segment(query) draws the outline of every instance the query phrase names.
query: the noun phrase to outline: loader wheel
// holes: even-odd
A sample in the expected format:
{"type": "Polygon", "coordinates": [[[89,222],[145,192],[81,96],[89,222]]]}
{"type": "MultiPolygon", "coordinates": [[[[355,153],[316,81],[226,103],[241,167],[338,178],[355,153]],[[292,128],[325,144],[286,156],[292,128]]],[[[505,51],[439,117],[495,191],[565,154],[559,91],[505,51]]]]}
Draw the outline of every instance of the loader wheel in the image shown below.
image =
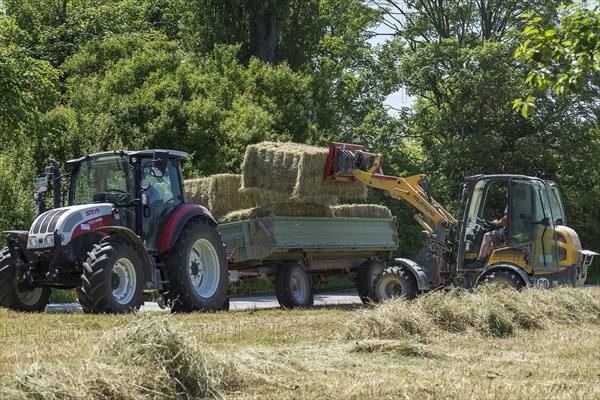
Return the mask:
{"type": "Polygon", "coordinates": [[[303,267],[297,263],[293,262],[290,262],[278,267],[275,272],[275,289],[277,300],[282,307],[289,308],[302,308],[311,307],[314,303],[314,296],[312,292],[311,281],[308,275],[303,267]]]}
{"type": "Polygon", "coordinates": [[[508,270],[498,270],[500,271],[495,271],[486,276],[483,281],[484,284],[493,285],[495,286],[513,288],[511,289],[519,290],[523,289],[525,285],[522,279],[518,277],[516,273],[508,270]]]}
{"type": "Polygon", "coordinates": [[[406,299],[415,299],[418,293],[418,288],[416,279],[412,273],[403,268],[397,267],[392,267],[387,269],[380,275],[376,278],[373,284],[374,300],[378,302],[400,297],[406,299]]]}
{"type": "Polygon", "coordinates": [[[51,289],[47,287],[38,287],[31,290],[20,287],[17,281],[17,269],[15,264],[6,247],[0,254],[0,306],[18,311],[33,312],[43,312],[49,300],[51,289]]]}
{"type": "Polygon", "coordinates": [[[126,242],[108,240],[94,246],[83,266],[82,287],[76,291],[84,313],[128,313],[138,310],[143,301],[143,273],[142,269],[143,263],[135,248],[126,242]]]}
{"type": "Polygon", "coordinates": [[[380,262],[375,260],[370,260],[360,265],[357,274],[357,290],[360,298],[363,303],[369,303],[374,301],[375,297],[373,286],[375,280],[385,269],[384,265],[380,262]]]}
{"type": "Polygon", "coordinates": [[[174,246],[165,256],[165,264],[169,280],[169,290],[164,295],[171,302],[171,312],[218,311],[224,303],[228,287],[228,270],[224,244],[215,228],[200,220],[194,220],[187,224],[174,246]]]}

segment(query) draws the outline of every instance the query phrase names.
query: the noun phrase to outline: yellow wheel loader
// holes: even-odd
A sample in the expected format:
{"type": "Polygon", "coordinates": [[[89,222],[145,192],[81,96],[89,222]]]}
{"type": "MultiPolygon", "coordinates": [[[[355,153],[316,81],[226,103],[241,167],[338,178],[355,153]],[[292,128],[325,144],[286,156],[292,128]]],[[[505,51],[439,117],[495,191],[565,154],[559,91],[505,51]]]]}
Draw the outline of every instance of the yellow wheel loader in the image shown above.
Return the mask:
{"type": "Polygon", "coordinates": [[[376,301],[397,297],[414,298],[420,293],[439,288],[463,287],[469,289],[481,283],[499,283],[518,289],[528,286],[554,287],[560,285],[583,286],[590,266],[598,253],[583,249],[575,231],[568,227],[558,186],[554,182],[524,175],[477,175],[466,178],[462,186],[462,213],[456,218],[433,199],[428,188],[426,176],[421,174],[404,178],[384,175],[382,171],[382,155],[368,152],[360,145],[331,143],[323,179],[343,181],[360,181],[368,186],[386,191],[393,198],[408,202],[415,210],[414,217],[423,229],[422,234],[423,247],[414,260],[401,258],[395,259],[395,266],[387,268],[373,282],[372,292],[376,301]],[[506,226],[500,231],[490,221],[499,219],[505,214],[506,226]],[[489,251],[485,251],[486,241],[489,251]]]}

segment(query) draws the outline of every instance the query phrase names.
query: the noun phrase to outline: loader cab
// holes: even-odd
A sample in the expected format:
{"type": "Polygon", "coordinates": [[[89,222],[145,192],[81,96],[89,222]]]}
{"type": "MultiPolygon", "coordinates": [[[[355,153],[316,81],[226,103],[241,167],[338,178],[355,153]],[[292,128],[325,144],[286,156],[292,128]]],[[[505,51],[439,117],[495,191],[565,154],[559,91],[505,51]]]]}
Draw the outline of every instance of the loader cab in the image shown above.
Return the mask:
{"type": "Polygon", "coordinates": [[[179,163],[187,157],[186,153],[175,151],[153,150],[133,151],[117,151],[88,155],[76,160],[68,161],[71,168],[70,180],[69,205],[80,205],[96,203],[110,203],[114,205],[113,224],[129,228],[144,241],[148,251],[158,251],[160,236],[167,218],[175,208],[184,202],[183,182],[179,163]]]}
{"type": "Polygon", "coordinates": [[[492,175],[476,177],[466,184],[466,202],[462,220],[461,239],[459,243],[458,267],[468,269],[478,256],[485,234],[499,229],[490,222],[501,217],[507,211],[507,225],[504,232],[503,241],[493,243],[491,251],[483,265],[484,270],[497,265],[510,265],[520,268],[529,274],[557,272],[559,268],[559,246],[556,231],[558,227],[566,224],[565,216],[558,186],[553,182],[531,177],[515,175],[492,175]]]}

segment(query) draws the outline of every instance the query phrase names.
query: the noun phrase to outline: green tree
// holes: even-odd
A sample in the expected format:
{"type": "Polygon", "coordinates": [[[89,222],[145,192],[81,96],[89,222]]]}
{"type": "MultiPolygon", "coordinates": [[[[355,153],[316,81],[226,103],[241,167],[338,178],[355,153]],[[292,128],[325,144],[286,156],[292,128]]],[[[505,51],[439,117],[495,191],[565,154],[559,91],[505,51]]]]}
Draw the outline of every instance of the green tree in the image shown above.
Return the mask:
{"type": "MultiPolygon", "coordinates": [[[[523,31],[524,41],[516,50],[515,57],[522,59],[530,69],[526,82],[534,90],[545,91],[550,89],[559,95],[567,90],[576,91],[589,79],[589,72],[600,69],[600,11],[597,4],[590,8],[579,3],[575,3],[559,8],[561,15],[558,22],[550,23],[534,13],[527,14],[527,23],[523,31]]],[[[536,97],[533,93],[528,95],[526,99],[517,99],[514,104],[515,109],[520,109],[525,117],[535,106],[536,97]]]]}

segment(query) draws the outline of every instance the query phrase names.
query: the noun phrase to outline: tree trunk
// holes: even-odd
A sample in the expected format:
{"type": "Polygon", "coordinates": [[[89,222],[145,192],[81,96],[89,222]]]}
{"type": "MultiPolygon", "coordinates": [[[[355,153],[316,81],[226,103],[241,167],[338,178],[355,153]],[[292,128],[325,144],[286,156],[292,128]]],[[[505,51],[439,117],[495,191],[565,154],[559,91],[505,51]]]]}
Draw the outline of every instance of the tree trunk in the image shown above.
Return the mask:
{"type": "Polygon", "coordinates": [[[282,0],[270,1],[268,6],[266,0],[257,0],[254,6],[255,13],[251,14],[253,20],[251,22],[251,37],[254,48],[254,55],[263,61],[270,63],[272,65],[276,65],[277,59],[277,48],[279,37],[282,27],[281,13],[279,11],[287,6],[288,0],[282,0]]]}

